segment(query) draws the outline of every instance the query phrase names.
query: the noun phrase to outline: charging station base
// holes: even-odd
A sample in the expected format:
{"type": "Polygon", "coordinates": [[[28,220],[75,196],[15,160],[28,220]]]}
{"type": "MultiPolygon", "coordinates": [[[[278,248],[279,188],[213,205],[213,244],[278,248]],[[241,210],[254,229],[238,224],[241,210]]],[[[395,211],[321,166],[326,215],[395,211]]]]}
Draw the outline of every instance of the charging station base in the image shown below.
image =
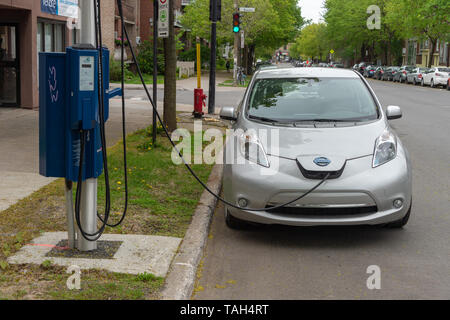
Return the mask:
{"type": "Polygon", "coordinates": [[[101,241],[110,242],[121,242],[115,254],[110,257],[101,256],[97,257],[94,250],[90,253],[82,252],[83,256],[78,256],[68,257],[62,256],[52,257],[48,254],[63,241],[67,241],[67,232],[48,232],[39,237],[34,239],[30,244],[24,246],[14,255],[8,258],[8,263],[13,264],[42,264],[43,261],[49,260],[56,265],[68,267],[74,265],[78,266],[82,269],[101,269],[113,272],[132,274],[139,274],[147,272],[159,277],[166,277],[171,263],[177,251],[182,239],[173,237],[140,235],[130,235],[104,234],[101,241]]]}

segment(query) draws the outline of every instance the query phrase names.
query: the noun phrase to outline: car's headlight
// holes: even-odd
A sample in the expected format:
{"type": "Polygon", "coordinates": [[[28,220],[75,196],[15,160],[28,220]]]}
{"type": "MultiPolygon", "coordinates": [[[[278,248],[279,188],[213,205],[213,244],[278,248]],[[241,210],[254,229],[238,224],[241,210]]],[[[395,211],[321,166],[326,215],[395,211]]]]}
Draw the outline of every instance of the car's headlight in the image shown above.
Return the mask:
{"type": "Polygon", "coordinates": [[[395,135],[390,131],[386,129],[381,136],[377,138],[375,145],[375,151],[374,151],[372,167],[374,168],[388,162],[396,157],[397,153],[397,140],[395,135]]]}
{"type": "Polygon", "coordinates": [[[263,147],[255,133],[244,132],[239,138],[240,151],[243,157],[248,160],[255,163],[268,168],[270,165],[266,154],[263,147]]]}

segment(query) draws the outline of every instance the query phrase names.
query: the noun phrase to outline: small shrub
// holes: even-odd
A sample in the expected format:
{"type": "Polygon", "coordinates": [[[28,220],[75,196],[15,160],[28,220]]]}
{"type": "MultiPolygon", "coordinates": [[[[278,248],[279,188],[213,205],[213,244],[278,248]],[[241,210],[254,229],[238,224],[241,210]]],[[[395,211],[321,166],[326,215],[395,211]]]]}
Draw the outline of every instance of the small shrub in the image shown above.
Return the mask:
{"type": "MultiPolygon", "coordinates": [[[[113,81],[121,81],[122,78],[121,63],[120,61],[116,61],[112,58],[110,61],[110,80],[113,81]]],[[[130,79],[134,76],[132,72],[126,67],[125,68],[124,72],[125,80],[130,79]]]]}
{"type": "MultiPolygon", "coordinates": [[[[153,74],[153,43],[145,39],[138,47],[138,54],[137,59],[140,67],[143,73],[153,74]]],[[[158,70],[158,74],[164,74],[165,70],[164,55],[162,54],[158,54],[158,64],[157,66],[158,70]]]]}
{"type": "Polygon", "coordinates": [[[139,281],[143,282],[147,282],[156,280],[156,278],[153,274],[145,272],[144,273],[138,274],[136,278],[139,281]]]}
{"type": "Polygon", "coordinates": [[[49,269],[53,264],[53,262],[52,261],[47,259],[48,260],[44,260],[41,264],[41,267],[45,269],[49,269]]]}

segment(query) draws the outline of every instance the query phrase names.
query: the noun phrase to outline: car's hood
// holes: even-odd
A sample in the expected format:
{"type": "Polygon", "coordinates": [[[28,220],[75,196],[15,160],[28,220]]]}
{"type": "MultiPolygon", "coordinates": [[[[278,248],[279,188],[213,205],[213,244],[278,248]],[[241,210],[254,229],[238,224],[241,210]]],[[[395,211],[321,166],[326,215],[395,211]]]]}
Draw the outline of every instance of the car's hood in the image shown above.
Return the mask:
{"type": "Polygon", "coordinates": [[[326,127],[324,123],[321,128],[281,127],[270,127],[279,129],[279,147],[277,151],[276,137],[268,133],[267,142],[260,140],[265,147],[266,152],[271,155],[294,159],[308,159],[318,157],[322,157],[342,159],[338,162],[359,157],[373,154],[376,139],[381,135],[386,126],[386,122],[381,120],[372,123],[354,126],[340,127],[326,127]]]}

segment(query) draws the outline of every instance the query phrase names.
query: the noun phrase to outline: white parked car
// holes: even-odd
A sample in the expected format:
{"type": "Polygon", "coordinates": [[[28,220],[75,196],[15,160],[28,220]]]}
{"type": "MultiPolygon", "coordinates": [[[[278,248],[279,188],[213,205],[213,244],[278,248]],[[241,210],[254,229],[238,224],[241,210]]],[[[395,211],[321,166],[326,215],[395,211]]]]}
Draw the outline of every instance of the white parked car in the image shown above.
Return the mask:
{"type": "Polygon", "coordinates": [[[443,86],[443,87],[447,86],[448,79],[450,74],[450,68],[440,67],[432,67],[432,68],[428,70],[428,72],[423,74],[421,85],[423,86],[425,85],[429,85],[433,88],[437,86],[443,86]]]}

